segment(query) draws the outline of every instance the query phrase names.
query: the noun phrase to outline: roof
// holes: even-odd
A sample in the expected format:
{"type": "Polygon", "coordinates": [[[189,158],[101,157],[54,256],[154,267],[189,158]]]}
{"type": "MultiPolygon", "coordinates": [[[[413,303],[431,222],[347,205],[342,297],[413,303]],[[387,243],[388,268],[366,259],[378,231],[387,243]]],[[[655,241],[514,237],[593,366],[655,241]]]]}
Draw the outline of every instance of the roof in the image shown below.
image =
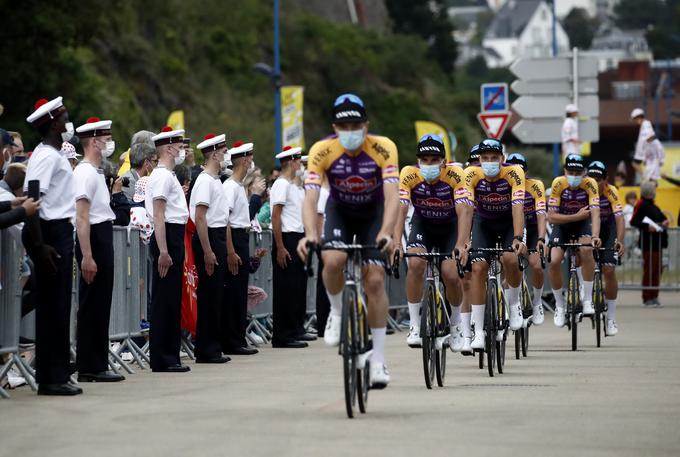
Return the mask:
{"type": "Polygon", "coordinates": [[[520,35],[528,23],[543,0],[508,0],[501,8],[490,25],[485,38],[515,38],[520,35]]]}

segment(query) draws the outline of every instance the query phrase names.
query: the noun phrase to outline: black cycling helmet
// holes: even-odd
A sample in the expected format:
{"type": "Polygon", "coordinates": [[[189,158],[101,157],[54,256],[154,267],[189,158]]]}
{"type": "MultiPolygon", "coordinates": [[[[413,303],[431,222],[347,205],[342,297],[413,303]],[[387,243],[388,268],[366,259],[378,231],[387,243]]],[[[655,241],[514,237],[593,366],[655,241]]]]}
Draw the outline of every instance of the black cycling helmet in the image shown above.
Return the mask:
{"type": "Polygon", "coordinates": [[[585,170],[585,162],[582,156],[578,154],[570,154],[566,157],[564,166],[566,170],[575,171],[581,171],[585,170]]]}
{"type": "Polygon", "coordinates": [[[479,143],[478,147],[478,151],[480,155],[484,152],[494,152],[499,154],[503,154],[503,145],[499,140],[491,138],[487,138],[479,143]]]}
{"type": "Polygon", "coordinates": [[[432,156],[445,157],[445,147],[442,138],[438,134],[430,133],[422,136],[419,140],[416,155],[417,157],[428,156],[432,156]]]}
{"type": "Polygon", "coordinates": [[[334,102],[332,122],[335,124],[344,123],[361,123],[367,121],[367,115],[363,100],[355,94],[348,93],[338,96],[334,102]]]}
{"type": "Polygon", "coordinates": [[[520,165],[525,172],[526,172],[528,168],[526,158],[520,153],[513,153],[507,158],[506,163],[514,164],[516,165],[520,165]]]}
{"type": "Polygon", "coordinates": [[[602,179],[606,178],[607,174],[607,171],[605,166],[602,162],[598,161],[594,161],[589,164],[588,169],[588,176],[595,178],[602,179]]]}
{"type": "Polygon", "coordinates": [[[469,154],[468,163],[474,162],[480,160],[479,145],[480,144],[476,144],[471,147],[469,154]]]}

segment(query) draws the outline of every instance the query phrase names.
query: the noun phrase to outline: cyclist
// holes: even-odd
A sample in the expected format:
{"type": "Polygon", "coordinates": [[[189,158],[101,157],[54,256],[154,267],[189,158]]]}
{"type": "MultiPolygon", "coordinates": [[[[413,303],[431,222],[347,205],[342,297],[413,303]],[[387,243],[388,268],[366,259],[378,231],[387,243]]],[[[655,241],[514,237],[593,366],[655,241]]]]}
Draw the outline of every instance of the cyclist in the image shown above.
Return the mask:
{"type": "MultiPolygon", "coordinates": [[[[584,177],[586,169],[583,157],[576,154],[569,154],[565,160],[565,174],[554,179],[548,206],[548,220],[553,226],[551,240],[554,244],[567,243],[576,238],[579,242],[599,247],[601,242],[599,238],[600,228],[599,199],[597,184],[592,178],[584,177]]],[[[556,303],[554,322],[557,327],[564,327],[566,316],[562,285],[561,263],[564,256],[564,250],[559,247],[552,247],[549,277],[556,303]]],[[[584,293],[583,308],[583,315],[593,315],[592,295],[594,268],[594,260],[591,247],[583,247],[579,249],[583,278],[583,289],[584,293]]]]}
{"type": "MultiPolygon", "coordinates": [[[[399,175],[397,149],[394,143],[386,137],[366,133],[369,125],[364,102],[355,94],[342,94],[335,100],[332,120],[335,134],[314,144],[309,152],[308,173],[305,186],[306,192],[303,210],[305,236],[298,245],[298,252],[304,258],[307,254],[307,241],[317,245],[320,240],[317,224],[317,202],[324,177],[328,178],[331,193],[325,209],[326,217],[323,236],[324,242],[350,244],[356,234],[358,244],[370,244],[384,242],[384,251],[392,249],[392,235],[399,207],[398,188],[399,175]]],[[[373,350],[370,360],[370,380],[372,388],[385,388],[391,379],[385,364],[384,353],[388,299],[384,284],[384,257],[380,252],[366,251],[363,283],[368,303],[368,316],[372,334],[373,350]]],[[[322,275],[331,307],[324,334],[325,343],[333,347],[339,345],[344,281],[343,272],[347,257],[346,253],[339,251],[322,251],[324,267],[322,275]]]]}
{"type": "MultiPolygon", "coordinates": [[[[442,138],[435,134],[427,134],[420,138],[417,151],[418,166],[406,166],[401,170],[399,191],[401,206],[400,216],[395,228],[394,238],[397,250],[402,251],[401,242],[409,206],[414,205],[414,213],[411,223],[411,228],[406,246],[409,253],[424,253],[436,248],[442,253],[448,254],[453,251],[457,237],[457,217],[454,202],[456,193],[465,192],[462,181],[463,170],[460,166],[444,165],[445,149],[442,138]]],[[[409,266],[406,278],[406,291],[411,325],[406,343],[411,347],[421,347],[422,341],[420,334],[420,312],[423,294],[423,281],[426,265],[425,259],[414,257],[409,259],[409,266]]],[[[457,273],[455,261],[451,259],[441,262],[441,276],[445,286],[447,299],[452,306],[452,338],[456,339],[455,350],[460,351],[462,344],[460,325],[460,305],[462,297],[461,283],[457,273]]]]}
{"type": "MultiPolygon", "coordinates": [[[[467,262],[472,227],[472,249],[495,247],[498,240],[504,248],[511,245],[515,253],[505,253],[502,257],[505,276],[509,286],[507,298],[510,315],[510,329],[517,330],[523,326],[523,320],[519,298],[521,279],[517,255],[526,253],[526,247],[523,242],[524,222],[524,172],[520,166],[502,163],[504,157],[502,144],[496,139],[485,139],[479,145],[480,167],[470,167],[466,169],[464,179],[465,191],[455,198],[465,204],[459,214],[458,239],[456,246],[463,264],[467,262]]],[[[471,256],[472,268],[470,299],[472,306],[472,319],[475,325],[475,333],[471,345],[473,349],[484,349],[485,284],[491,255],[481,252],[473,252],[471,256]]]]}
{"type": "Polygon", "coordinates": [[[539,251],[529,256],[529,264],[532,270],[533,296],[532,302],[533,307],[531,320],[534,325],[541,325],[544,321],[544,313],[542,303],[542,294],[544,281],[543,270],[540,257],[545,250],[546,232],[546,202],[544,185],[541,180],[527,176],[528,167],[526,159],[521,153],[515,153],[508,156],[507,163],[521,166],[525,173],[525,197],[524,204],[526,243],[527,247],[539,251]]]}
{"type": "Polygon", "coordinates": [[[472,166],[480,166],[479,144],[474,144],[471,148],[469,152],[469,155],[467,163],[467,167],[472,166]]]}
{"type": "MultiPolygon", "coordinates": [[[[614,249],[619,258],[624,255],[625,249],[622,241],[625,235],[625,225],[622,206],[619,199],[616,187],[608,183],[606,168],[602,162],[594,161],[588,167],[588,176],[594,179],[598,185],[600,209],[600,231],[603,248],[614,249]]],[[[618,289],[618,284],[615,272],[617,260],[614,252],[610,250],[602,252],[602,271],[605,284],[605,297],[607,304],[607,315],[606,336],[615,336],[618,332],[616,321],[616,304],[618,289]]]]}

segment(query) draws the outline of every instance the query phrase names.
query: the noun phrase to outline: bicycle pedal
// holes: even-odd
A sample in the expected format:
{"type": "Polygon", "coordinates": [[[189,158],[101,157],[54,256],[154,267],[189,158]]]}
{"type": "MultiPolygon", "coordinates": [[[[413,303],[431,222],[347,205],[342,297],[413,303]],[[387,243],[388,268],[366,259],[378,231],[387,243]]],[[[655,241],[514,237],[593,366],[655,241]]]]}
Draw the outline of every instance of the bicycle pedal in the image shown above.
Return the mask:
{"type": "Polygon", "coordinates": [[[362,370],[366,367],[366,362],[370,359],[370,355],[371,357],[373,350],[368,351],[358,355],[357,362],[357,369],[362,370]]]}

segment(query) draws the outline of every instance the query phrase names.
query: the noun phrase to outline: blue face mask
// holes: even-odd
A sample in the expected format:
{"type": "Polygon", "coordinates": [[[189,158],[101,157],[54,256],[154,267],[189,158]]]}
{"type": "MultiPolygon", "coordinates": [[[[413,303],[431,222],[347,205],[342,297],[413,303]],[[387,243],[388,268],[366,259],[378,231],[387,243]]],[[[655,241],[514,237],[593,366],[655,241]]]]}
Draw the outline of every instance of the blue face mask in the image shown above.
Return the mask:
{"type": "Polygon", "coordinates": [[[436,164],[434,165],[419,165],[420,170],[421,174],[426,181],[433,181],[440,177],[441,170],[440,165],[436,164]]]}
{"type": "Polygon", "coordinates": [[[500,171],[500,163],[498,162],[482,162],[481,167],[483,171],[485,176],[490,177],[494,177],[498,175],[500,171]]]}
{"type": "Polygon", "coordinates": [[[353,151],[359,149],[363,143],[365,138],[364,132],[363,128],[358,130],[342,131],[338,131],[338,136],[339,140],[343,147],[349,151],[353,151]]]}
{"type": "Polygon", "coordinates": [[[567,178],[568,183],[570,187],[576,187],[580,185],[584,177],[580,176],[576,176],[568,175],[567,178]]]}

